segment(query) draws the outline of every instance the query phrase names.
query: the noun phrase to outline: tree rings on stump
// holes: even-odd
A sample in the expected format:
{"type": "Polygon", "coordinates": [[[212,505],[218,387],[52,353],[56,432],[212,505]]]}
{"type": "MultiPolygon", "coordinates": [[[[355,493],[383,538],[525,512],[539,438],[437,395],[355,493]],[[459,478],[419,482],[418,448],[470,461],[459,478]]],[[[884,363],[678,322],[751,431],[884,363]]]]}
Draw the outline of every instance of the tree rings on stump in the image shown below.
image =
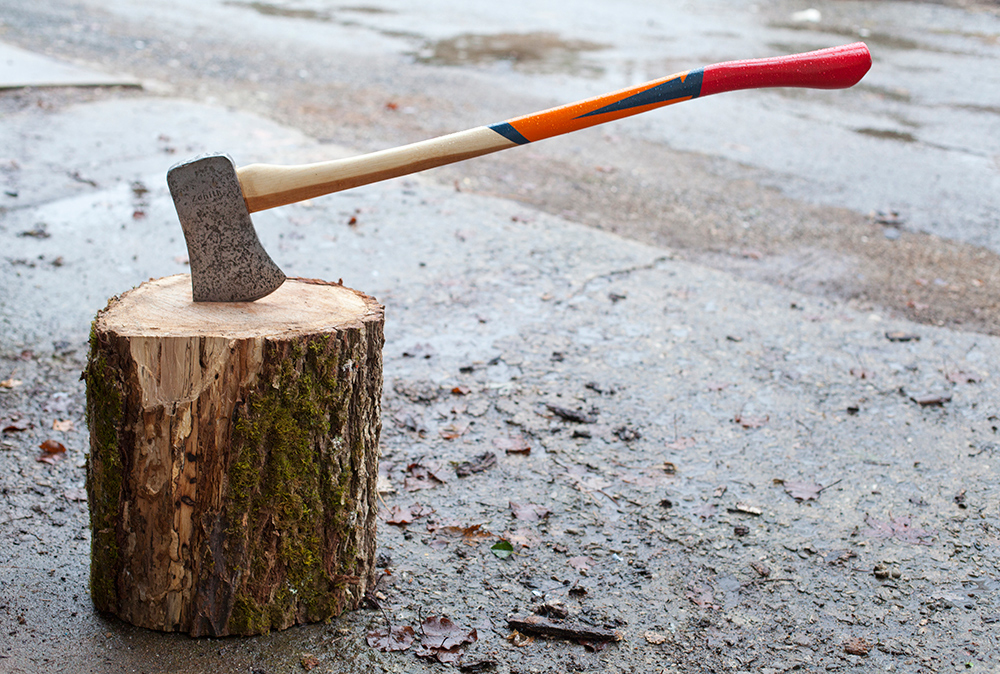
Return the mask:
{"type": "Polygon", "coordinates": [[[193,303],[188,275],[152,280],[112,300],[94,321],[86,380],[91,448],[86,469],[92,531],[91,592],[96,607],[137,626],[195,635],[255,634],[328,619],[359,605],[374,579],[377,479],[384,310],[374,299],[340,285],[291,278],[272,294],[252,303],[193,303]]]}

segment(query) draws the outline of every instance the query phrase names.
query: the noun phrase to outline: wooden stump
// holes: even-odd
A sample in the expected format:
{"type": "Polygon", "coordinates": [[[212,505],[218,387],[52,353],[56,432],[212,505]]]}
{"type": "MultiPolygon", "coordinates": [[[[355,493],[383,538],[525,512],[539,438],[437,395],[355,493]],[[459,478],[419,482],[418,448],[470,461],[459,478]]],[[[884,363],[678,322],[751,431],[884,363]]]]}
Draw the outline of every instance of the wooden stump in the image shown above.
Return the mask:
{"type": "Polygon", "coordinates": [[[153,280],[112,300],[94,321],[86,379],[91,448],[86,469],[92,532],[91,594],[96,607],[140,627],[202,635],[254,634],[327,619],[358,606],[374,579],[377,468],[382,380],[383,308],[372,298],[336,284],[291,278],[274,294],[252,303],[218,304],[192,302],[188,275],[153,280]]]}

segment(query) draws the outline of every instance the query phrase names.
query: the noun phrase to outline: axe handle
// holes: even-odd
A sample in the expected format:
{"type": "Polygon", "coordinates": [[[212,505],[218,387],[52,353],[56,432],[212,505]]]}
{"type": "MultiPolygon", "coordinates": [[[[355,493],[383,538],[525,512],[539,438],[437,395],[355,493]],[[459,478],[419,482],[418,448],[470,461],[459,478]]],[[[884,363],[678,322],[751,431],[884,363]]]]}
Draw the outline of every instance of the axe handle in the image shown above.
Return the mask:
{"type": "Polygon", "coordinates": [[[237,173],[249,211],[255,212],[452,163],[585,128],[698,97],[735,90],[774,87],[799,87],[828,89],[847,88],[857,83],[871,67],[871,56],[867,47],[860,42],[828,49],[779,57],[722,63],[684,72],[582,101],[519,117],[497,124],[480,127],[404,146],[349,158],[299,166],[249,165],[238,169],[237,173]]]}

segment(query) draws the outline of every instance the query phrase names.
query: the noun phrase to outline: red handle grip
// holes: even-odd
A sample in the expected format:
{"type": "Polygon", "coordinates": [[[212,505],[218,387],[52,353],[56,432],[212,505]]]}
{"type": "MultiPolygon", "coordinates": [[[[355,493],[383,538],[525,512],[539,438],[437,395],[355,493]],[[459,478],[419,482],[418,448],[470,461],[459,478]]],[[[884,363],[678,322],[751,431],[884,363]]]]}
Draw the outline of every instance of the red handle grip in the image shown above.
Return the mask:
{"type": "Polygon", "coordinates": [[[868,72],[872,63],[871,55],[865,43],[858,42],[852,44],[787,56],[727,62],[705,67],[701,96],[736,90],[769,87],[800,87],[824,89],[839,89],[853,86],[868,72]]]}

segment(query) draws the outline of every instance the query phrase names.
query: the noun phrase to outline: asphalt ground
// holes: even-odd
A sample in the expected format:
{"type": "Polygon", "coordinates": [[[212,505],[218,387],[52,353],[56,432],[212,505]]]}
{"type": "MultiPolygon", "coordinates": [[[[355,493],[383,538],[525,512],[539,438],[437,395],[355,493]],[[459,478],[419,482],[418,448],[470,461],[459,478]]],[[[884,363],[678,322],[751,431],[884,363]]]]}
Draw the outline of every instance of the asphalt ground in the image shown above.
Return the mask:
{"type": "Polygon", "coordinates": [[[609,233],[510,199],[475,194],[435,177],[410,177],[254,216],[264,244],[288,274],[335,279],[375,296],[387,306],[383,454],[385,507],[433,509],[407,526],[380,525],[382,582],[371,607],[333,622],[250,639],[198,640],[136,629],[94,612],[87,596],[90,544],[82,476],[87,445],[81,381],[89,322],[109,297],[149,278],[184,271],[184,246],[162,178],[171,162],[222,145],[250,161],[279,155],[291,162],[352,151],[251,113],[133,89],[61,90],[4,93],[0,147],[11,148],[2,168],[18,205],[2,212],[3,263],[0,267],[2,470],[0,667],[7,671],[425,671],[439,666],[406,652],[382,653],[367,646],[366,634],[390,621],[400,626],[441,614],[478,633],[462,659],[502,671],[988,671],[1000,657],[994,626],[999,617],[996,337],[908,321],[876,306],[761,283],[692,262],[672,249],[609,233]],[[547,602],[561,604],[581,623],[619,630],[625,639],[595,652],[571,641],[517,638],[505,621],[547,602]],[[454,468],[489,451],[498,458],[493,467],[461,479],[454,468]],[[427,466],[443,480],[408,490],[414,464],[427,466]],[[56,463],[39,462],[43,441],[61,441],[68,450],[56,463]],[[438,533],[445,524],[489,532],[468,542],[438,533]],[[511,541],[515,554],[502,560],[489,549],[499,540],[511,541]],[[511,502],[550,511],[532,523],[511,502]],[[576,423],[554,409],[577,410],[594,423],[576,423]]]}

